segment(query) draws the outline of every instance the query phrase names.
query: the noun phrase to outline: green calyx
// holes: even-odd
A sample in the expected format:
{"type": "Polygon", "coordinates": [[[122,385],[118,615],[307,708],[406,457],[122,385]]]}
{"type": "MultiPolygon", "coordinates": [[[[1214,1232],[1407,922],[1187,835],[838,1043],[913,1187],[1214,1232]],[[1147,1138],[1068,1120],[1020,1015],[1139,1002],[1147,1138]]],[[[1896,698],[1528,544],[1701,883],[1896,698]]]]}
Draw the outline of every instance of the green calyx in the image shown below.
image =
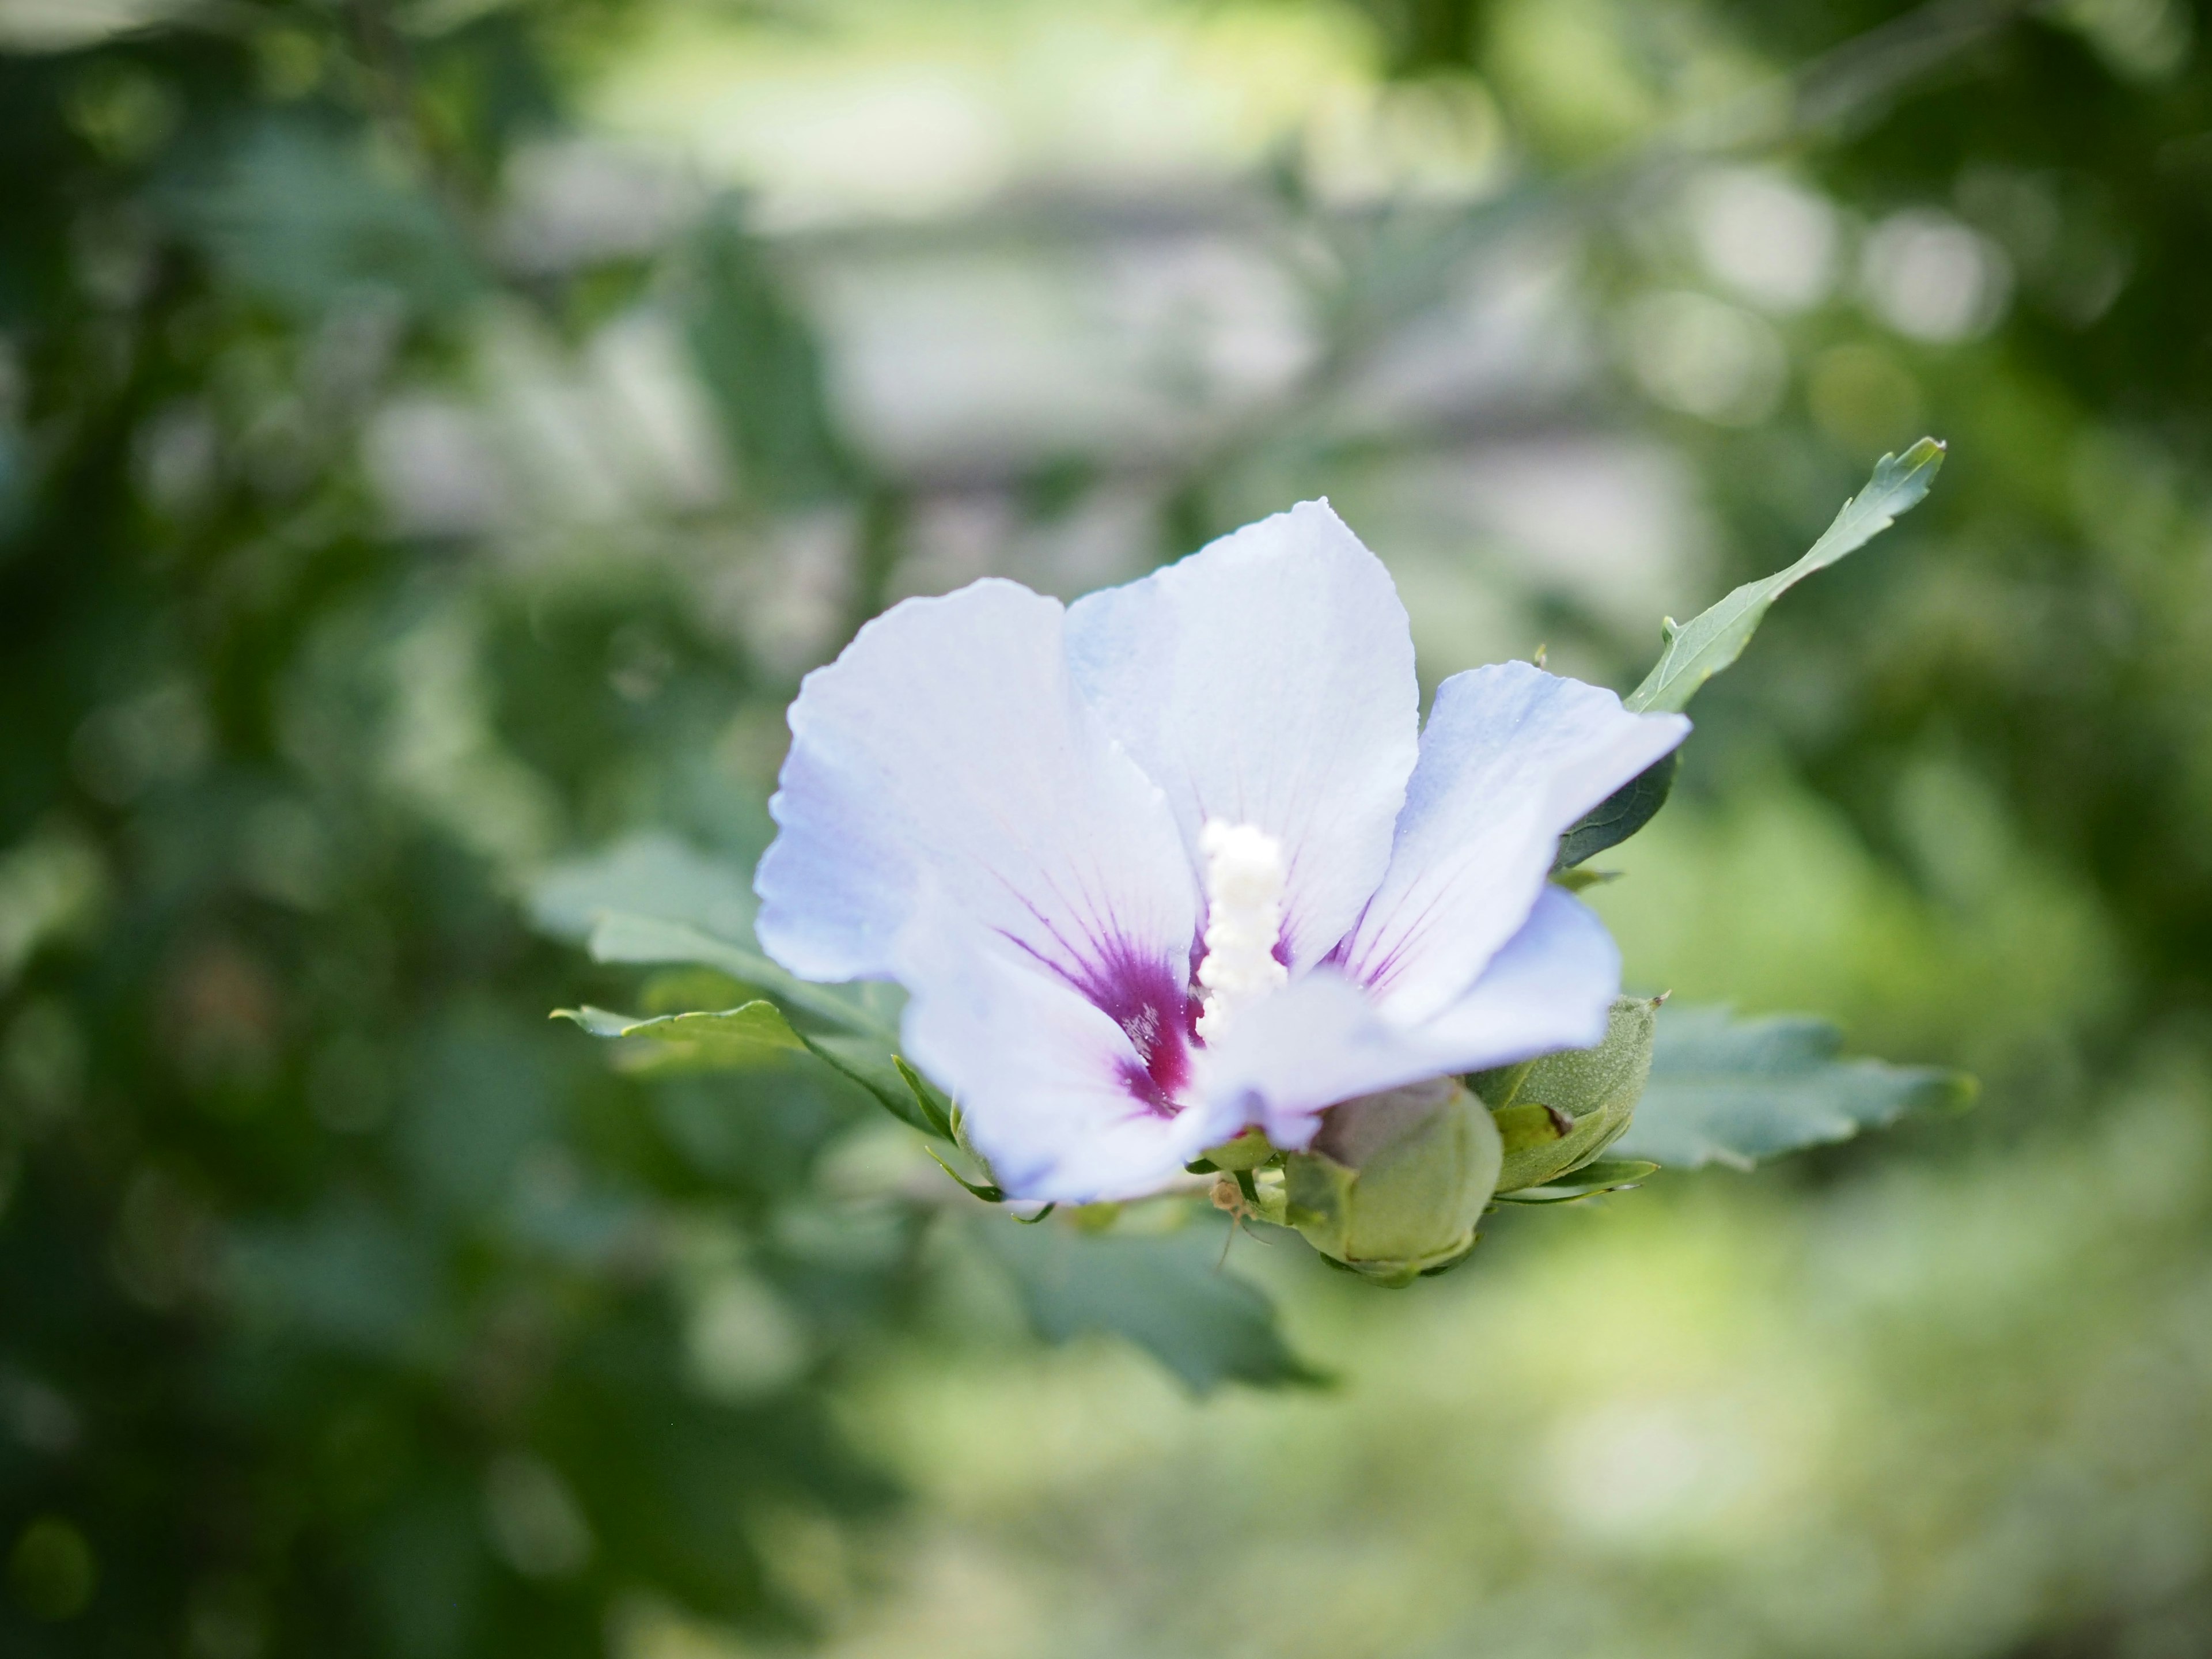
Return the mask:
{"type": "Polygon", "coordinates": [[[1545,1185],[1593,1161],[1627,1128],[1650,1073],[1657,1001],[1623,997],[1613,1003],[1606,1038],[1595,1048],[1559,1053],[1473,1076],[1468,1081],[1491,1112],[1502,1144],[1502,1169],[1495,1189],[1501,1194],[1545,1185]]]}
{"type": "Polygon", "coordinates": [[[1481,1101],[1454,1079],[1443,1079],[1340,1103],[1328,1110],[1310,1150],[1289,1155],[1285,1170],[1285,1218],[1322,1254],[1379,1284],[1397,1286],[1465,1256],[1498,1178],[1503,1151],[1497,1127],[1481,1101]]]}

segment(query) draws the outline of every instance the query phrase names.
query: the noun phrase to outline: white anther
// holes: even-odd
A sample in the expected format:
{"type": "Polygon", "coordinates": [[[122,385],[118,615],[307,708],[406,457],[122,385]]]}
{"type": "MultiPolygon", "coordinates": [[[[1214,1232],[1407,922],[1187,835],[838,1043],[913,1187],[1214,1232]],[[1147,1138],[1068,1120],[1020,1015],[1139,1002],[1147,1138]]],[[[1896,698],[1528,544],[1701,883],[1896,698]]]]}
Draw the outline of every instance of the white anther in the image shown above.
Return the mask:
{"type": "Polygon", "coordinates": [[[1206,951],[1196,974],[1204,995],[1196,1031],[1201,1041],[1215,1041],[1235,1013],[1287,983],[1287,970],[1273,954],[1280,936],[1287,869],[1280,841],[1255,826],[1208,820],[1200,831],[1198,846],[1204,858],[1207,917],[1204,935],[1206,951]]]}

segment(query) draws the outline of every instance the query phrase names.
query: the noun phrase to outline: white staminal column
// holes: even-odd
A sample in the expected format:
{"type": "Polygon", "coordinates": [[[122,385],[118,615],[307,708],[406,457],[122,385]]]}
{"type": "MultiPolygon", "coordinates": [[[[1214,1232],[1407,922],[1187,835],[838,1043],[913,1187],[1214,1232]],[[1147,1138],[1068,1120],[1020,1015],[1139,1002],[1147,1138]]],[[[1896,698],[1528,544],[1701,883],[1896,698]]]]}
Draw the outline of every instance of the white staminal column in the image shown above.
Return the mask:
{"type": "Polygon", "coordinates": [[[1287,970],[1273,955],[1281,933],[1287,868],[1280,840],[1254,825],[1209,820],[1200,832],[1200,850],[1204,859],[1207,912],[1204,936],[1205,953],[1196,974],[1203,996],[1196,1031],[1201,1041],[1215,1041],[1237,1012],[1287,983],[1287,970]]]}

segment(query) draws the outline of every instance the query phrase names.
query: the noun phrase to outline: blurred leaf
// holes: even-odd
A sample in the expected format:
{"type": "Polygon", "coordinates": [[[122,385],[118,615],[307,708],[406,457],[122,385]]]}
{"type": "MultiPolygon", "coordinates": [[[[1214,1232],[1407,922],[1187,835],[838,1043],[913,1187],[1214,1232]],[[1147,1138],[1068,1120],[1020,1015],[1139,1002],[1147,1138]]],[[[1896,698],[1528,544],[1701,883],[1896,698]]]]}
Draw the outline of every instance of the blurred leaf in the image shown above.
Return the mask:
{"type": "Polygon", "coordinates": [[[627,836],[594,854],[555,864],[531,883],[526,902],[532,922],[541,932],[572,943],[586,942],[602,915],[613,911],[698,927],[712,936],[731,939],[750,938],[757,903],[743,870],[698,852],[676,836],[656,831],[627,836]]]}
{"type": "Polygon", "coordinates": [[[726,204],[700,228],[683,263],[679,291],[693,355],[742,469],[745,491],[775,504],[805,504],[833,496],[850,488],[853,472],[824,395],[820,349],[804,314],[791,302],[764,244],[744,230],[735,204],[726,204]]]}
{"type": "Polygon", "coordinates": [[[1064,1224],[1019,1226],[994,1217],[976,1228],[986,1246],[1012,1274],[1034,1327],[1045,1340],[1057,1344],[1091,1332],[1117,1335],[1146,1351],[1199,1395],[1232,1380],[1261,1386],[1322,1383],[1328,1379],[1293,1353],[1277,1328],[1273,1307],[1258,1288],[1223,1267],[1217,1229],[1194,1226],[1163,1235],[1097,1234],[1064,1224]]]}
{"type": "Polygon", "coordinates": [[[1888,1124],[1909,1110],[1962,1105],[1972,1097],[1975,1084],[1962,1073],[1936,1068],[1894,1066],[1872,1059],[1838,1060],[1841,1035],[1832,1024],[1808,1017],[1777,1017],[1739,1021],[1723,1008],[1666,1008],[1659,1020],[1650,1083],[1629,1127],[1611,1149],[1622,1158],[1648,1159],[1666,1166],[1693,1168],[1714,1162],[1747,1170],[1761,1160],[1805,1147],[1850,1139],[1863,1129],[1888,1124]]]}
{"type": "Polygon", "coordinates": [[[1833,564],[1881,532],[1925,497],[1945,453],[1942,443],[1924,437],[1900,456],[1886,453],[1877,463],[1868,487],[1844,505],[1823,536],[1796,562],[1767,578],[1740,586],[1686,626],[1667,623],[1667,644],[1661,659],[1641,684],[1623,701],[1637,712],[1678,712],[1686,708],[1705,681],[1732,665],[1753,636],[1774,600],[1803,578],[1833,564]]]}
{"type": "Polygon", "coordinates": [[[445,314],[464,307],[481,291],[481,277],[463,237],[433,197],[372,166],[364,146],[302,124],[277,121],[259,126],[222,164],[213,182],[175,191],[173,211],[235,282],[308,321],[319,318],[336,300],[368,289],[392,295],[422,314],[445,314]]]}

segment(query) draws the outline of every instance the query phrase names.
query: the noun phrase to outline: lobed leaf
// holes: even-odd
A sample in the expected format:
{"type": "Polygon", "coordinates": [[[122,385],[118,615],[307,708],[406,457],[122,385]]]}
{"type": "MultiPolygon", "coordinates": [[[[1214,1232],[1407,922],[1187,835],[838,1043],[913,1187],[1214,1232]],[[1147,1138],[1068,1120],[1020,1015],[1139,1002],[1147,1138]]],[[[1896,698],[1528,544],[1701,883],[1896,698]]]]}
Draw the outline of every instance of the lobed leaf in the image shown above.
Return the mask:
{"type": "Polygon", "coordinates": [[[623,1063],[626,1070],[655,1072],[708,1069],[744,1069],[774,1062],[790,1054],[807,1052],[807,1045],[774,1002],[759,1000],[722,1012],[689,1012],[637,1021],[593,1007],[556,1011],[556,1017],[568,1018],[593,1035],[633,1043],[623,1063]]]}
{"type": "Polygon", "coordinates": [[[1735,661],[1775,599],[1805,577],[1835,563],[1873,538],[1925,497],[1945,454],[1942,443],[1924,437],[1901,455],[1886,454],[1878,461],[1868,486],[1848,501],[1814,545],[1794,564],[1764,579],[1741,586],[1686,625],[1667,624],[1667,642],[1659,662],[1624,702],[1637,712],[1678,712],[1686,708],[1703,683],[1735,661]]]}
{"type": "Polygon", "coordinates": [[[1056,1344],[1093,1332],[1121,1337],[1146,1351],[1200,1395],[1231,1381],[1261,1386],[1316,1385],[1328,1379],[1297,1357],[1278,1329],[1273,1305],[1256,1286],[1221,1267],[1219,1231],[1211,1226],[1190,1226],[1169,1234],[1095,1233],[1071,1224],[1018,1226],[993,1217],[975,1229],[989,1253],[1008,1272],[1037,1334],[1056,1344]]]}
{"type": "MultiPolygon", "coordinates": [[[[1664,622],[1665,644],[1660,660],[1623,703],[1636,712],[1680,712],[1706,681],[1736,661],[1777,598],[1806,577],[1836,562],[1869,541],[1925,497],[1946,453],[1941,441],[1924,437],[1899,456],[1887,453],[1878,461],[1867,487],[1846,503],[1826,532],[1798,562],[1764,579],[1740,586],[1686,625],[1664,622]]],[[[1592,810],[1563,836],[1553,868],[1563,872],[1634,835],[1658,811],[1670,794],[1679,766],[1679,750],[1661,759],[1592,810]]]]}
{"type": "Polygon", "coordinates": [[[888,1035],[889,1027],[855,992],[837,990],[799,979],[756,950],[714,936],[684,923],[634,913],[610,910],[599,915],[588,941],[588,951],[596,962],[637,964],[689,963],[712,968],[769,995],[793,1011],[842,1030],[872,1035],[888,1035]]]}
{"type": "Polygon", "coordinates": [[[1609,1149],[1613,1157],[1690,1168],[1717,1163],[1743,1170],[1782,1153],[1851,1138],[1863,1129],[1887,1125],[1910,1110],[1964,1105],[1975,1092],[1972,1079],[1942,1068],[1894,1066],[1872,1059],[1839,1059],[1840,1033],[1826,1021],[1793,1015],[1738,1021],[1725,1008],[1669,1008],[1661,1012],[1649,1085],[1629,1127],[1609,1149]]]}

